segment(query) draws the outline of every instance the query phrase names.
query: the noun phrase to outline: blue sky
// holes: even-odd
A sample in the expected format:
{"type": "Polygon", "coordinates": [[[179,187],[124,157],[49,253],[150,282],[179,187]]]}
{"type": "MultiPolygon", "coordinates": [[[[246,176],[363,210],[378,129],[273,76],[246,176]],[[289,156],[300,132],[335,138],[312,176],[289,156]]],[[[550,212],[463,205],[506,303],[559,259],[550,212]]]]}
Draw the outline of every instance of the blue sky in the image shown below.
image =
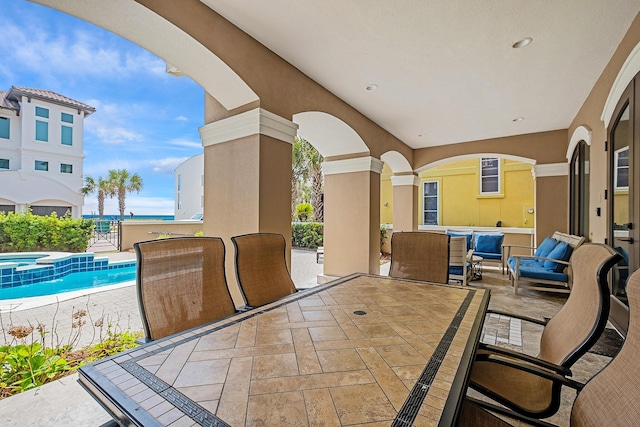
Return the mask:
{"type": "MultiPolygon", "coordinates": [[[[9,90],[12,85],[50,90],[96,107],[96,111],[85,120],[84,145],[84,174],[95,178],[106,177],[110,169],[125,169],[142,177],[145,186],[141,192],[127,194],[127,210],[139,215],[174,215],[174,168],[186,159],[203,151],[198,130],[203,124],[204,90],[188,77],[176,77],[166,73],[164,61],[140,47],[97,26],[49,8],[22,0],[0,0],[0,73],[0,90],[9,90]]],[[[83,209],[84,214],[98,213],[96,196],[87,196],[83,209]]],[[[117,215],[117,200],[113,199],[105,202],[105,215],[117,215]]]]}

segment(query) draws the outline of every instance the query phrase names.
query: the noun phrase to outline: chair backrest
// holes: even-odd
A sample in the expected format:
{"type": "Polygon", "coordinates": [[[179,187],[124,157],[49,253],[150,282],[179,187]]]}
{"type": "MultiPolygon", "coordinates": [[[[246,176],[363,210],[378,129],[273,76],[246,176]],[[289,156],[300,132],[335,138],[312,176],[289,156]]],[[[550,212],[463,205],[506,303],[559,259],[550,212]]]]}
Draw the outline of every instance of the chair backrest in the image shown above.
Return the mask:
{"type": "Polygon", "coordinates": [[[474,252],[471,249],[467,251],[467,238],[464,236],[451,236],[450,240],[449,279],[452,280],[458,280],[462,282],[462,285],[466,285],[470,271],[470,256],[469,252],[474,252]]]}
{"type": "Polygon", "coordinates": [[[569,367],[593,346],[604,330],[609,315],[610,301],[607,277],[611,267],[620,260],[621,256],[610,247],[603,244],[596,244],[586,243],[576,249],[571,258],[572,267],[574,274],[572,291],[564,305],[552,319],[546,324],[541,337],[539,358],[564,366],[569,367]]]}
{"type": "Polygon", "coordinates": [[[247,304],[252,307],[257,307],[276,300],[297,291],[289,274],[286,263],[286,243],[284,238],[281,234],[269,233],[254,233],[231,238],[236,250],[235,261],[235,267],[238,284],[247,304]]]}
{"type": "Polygon", "coordinates": [[[449,259],[450,255],[449,248],[450,236],[446,234],[423,232],[397,232],[392,234],[391,243],[391,263],[389,276],[393,277],[439,283],[448,283],[449,275],[449,259]]]}
{"type": "Polygon", "coordinates": [[[214,237],[184,237],[134,243],[137,260],[137,275],[136,279],[139,305],[144,328],[147,339],[154,340],[210,322],[234,314],[235,308],[226,282],[224,265],[225,249],[222,239],[214,237]]]}
{"type": "Polygon", "coordinates": [[[636,374],[640,368],[640,302],[640,270],[637,270],[629,279],[627,287],[627,293],[629,305],[629,327],[625,341],[619,352],[605,368],[589,380],[577,397],[572,408],[571,419],[571,426],[579,427],[588,426],[637,426],[640,419],[640,387],[636,374]]]}
{"type": "Polygon", "coordinates": [[[584,243],[586,237],[582,236],[573,235],[556,231],[551,237],[559,242],[561,241],[565,242],[571,246],[574,250],[578,247],[584,243]]]}

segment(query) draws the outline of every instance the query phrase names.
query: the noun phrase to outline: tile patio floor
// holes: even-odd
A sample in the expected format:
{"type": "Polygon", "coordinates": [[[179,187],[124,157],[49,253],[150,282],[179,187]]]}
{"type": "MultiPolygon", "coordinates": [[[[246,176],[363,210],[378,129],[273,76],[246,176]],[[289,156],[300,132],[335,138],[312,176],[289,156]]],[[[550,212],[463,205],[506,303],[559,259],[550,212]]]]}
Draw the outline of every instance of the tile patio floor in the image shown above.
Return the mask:
{"type": "MultiPolygon", "coordinates": [[[[98,426],[109,421],[110,417],[76,382],[76,374],[37,389],[0,401],[0,421],[3,425],[36,426],[98,426]]],[[[119,289],[96,293],[91,295],[62,302],[57,305],[58,337],[64,340],[71,331],[68,326],[71,313],[79,308],[87,308],[93,320],[104,315],[120,328],[141,329],[134,286],[127,286],[119,289]]],[[[565,298],[557,295],[522,289],[520,295],[514,295],[505,275],[490,267],[485,269],[482,280],[471,282],[471,286],[487,288],[492,290],[490,308],[516,312],[536,318],[551,317],[559,310],[565,298]]],[[[538,343],[542,327],[495,316],[486,318],[482,341],[490,343],[496,343],[535,355],[538,350],[538,343]]],[[[313,284],[317,275],[322,271],[322,266],[315,263],[315,252],[303,251],[294,251],[292,257],[292,277],[298,287],[307,287],[313,284]]],[[[0,315],[4,325],[42,322],[47,324],[56,312],[56,303],[47,306],[0,315]]],[[[579,381],[585,381],[602,368],[611,358],[589,353],[573,366],[574,377],[579,381]]],[[[561,411],[548,420],[560,426],[568,426],[569,413],[576,393],[565,389],[561,411]]],[[[88,330],[82,332],[79,344],[96,339],[88,330]]],[[[130,253],[120,254],[114,253],[108,256],[120,259],[134,255],[130,253]]],[[[388,263],[381,266],[381,274],[388,274],[388,263]]]]}

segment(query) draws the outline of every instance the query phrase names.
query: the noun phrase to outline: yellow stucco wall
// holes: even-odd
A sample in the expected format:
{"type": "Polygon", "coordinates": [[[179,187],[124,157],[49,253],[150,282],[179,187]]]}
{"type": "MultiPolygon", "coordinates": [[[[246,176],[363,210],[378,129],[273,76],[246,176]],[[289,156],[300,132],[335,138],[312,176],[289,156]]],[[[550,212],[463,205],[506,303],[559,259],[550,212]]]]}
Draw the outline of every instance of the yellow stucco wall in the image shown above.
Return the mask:
{"type": "MultiPolygon", "coordinates": [[[[438,181],[440,190],[439,207],[439,225],[448,226],[471,226],[494,227],[499,219],[504,227],[534,228],[534,214],[527,211],[534,208],[534,183],[531,164],[508,159],[500,159],[500,193],[488,195],[480,194],[480,159],[469,159],[449,162],[429,169],[419,174],[420,180],[418,207],[419,211],[419,224],[423,225],[423,183],[427,181],[438,181]]],[[[390,178],[391,172],[385,165],[381,177],[381,222],[393,223],[392,208],[392,188],[390,178]],[[390,205],[385,207],[385,202],[390,205]]]]}
{"type": "Polygon", "coordinates": [[[393,223],[393,190],[391,181],[392,171],[385,163],[381,175],[381,203],[380,220],[382,224],[389,224],[393,223]]]}

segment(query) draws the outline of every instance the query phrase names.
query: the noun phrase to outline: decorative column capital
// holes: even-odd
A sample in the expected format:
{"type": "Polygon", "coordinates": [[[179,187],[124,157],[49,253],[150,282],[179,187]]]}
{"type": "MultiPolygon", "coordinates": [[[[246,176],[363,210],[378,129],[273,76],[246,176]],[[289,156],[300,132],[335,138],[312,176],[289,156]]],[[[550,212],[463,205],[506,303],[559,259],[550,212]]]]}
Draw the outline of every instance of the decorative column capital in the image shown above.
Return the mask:
{"type": "Polygon", "coordinates": [[[393,175],[391,177],[392,187],[399,186],[420,186],[420,178],[416,175],[393,175]]]}
{"type": "Polygon", "coordinates": [[[378,174],[381,174],[384,163],[382,161],[371,156],[370,156],[356,158],[330,161],[326,161],[322,163],[322,168],[324,175],[341,174],[346,173],[368,171],[374,172],[378,174]]]}
{"type": "Polygon", "coordinates": [[[553,164],[546,164],[536,165],[532,168],[532,172],[533,178],[557,176],[567,176],[569,173],[569,168],[567,163],[555,163],[553,164]]]}
{"type": "Polygon", "coordinates": [[[260,134],[289,143],[293,143],[299,126],[293,122],[261,108],[257,108],[252,110],[214,122],[205,125],[199,128],[201,139],[204,147],[222,143],[252,135],[260,134]]]}

